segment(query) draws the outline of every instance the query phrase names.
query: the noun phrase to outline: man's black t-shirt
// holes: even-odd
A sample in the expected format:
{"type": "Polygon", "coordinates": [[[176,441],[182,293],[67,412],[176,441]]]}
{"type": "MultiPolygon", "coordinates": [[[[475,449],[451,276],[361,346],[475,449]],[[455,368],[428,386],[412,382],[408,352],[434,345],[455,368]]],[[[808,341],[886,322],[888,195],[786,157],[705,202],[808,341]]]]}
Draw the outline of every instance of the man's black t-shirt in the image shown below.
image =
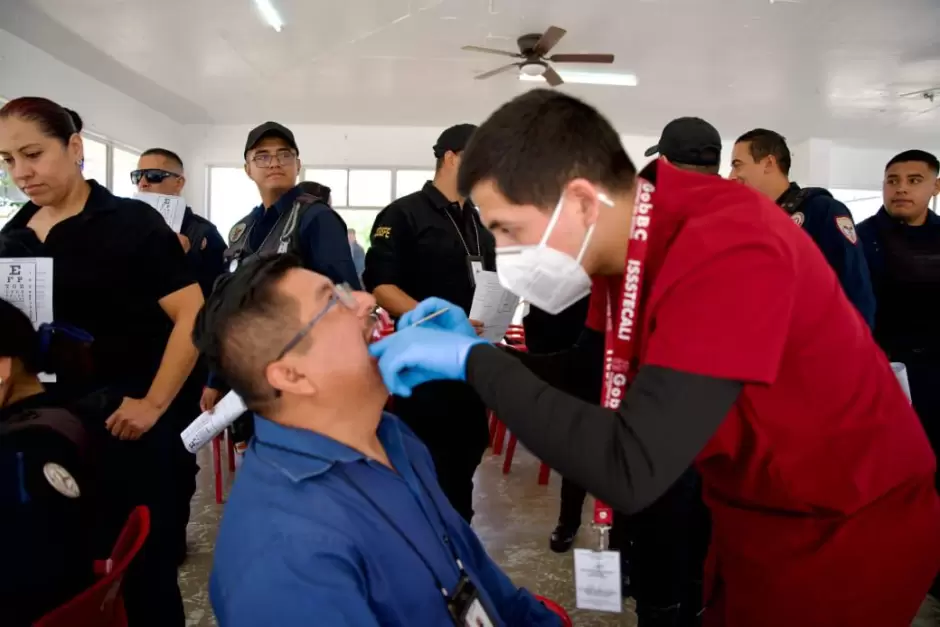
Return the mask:
{"type": "Polygon", "coordinates": [[[25,204],[0,232],[23,243],[33,256],[53,258],[53,305],[55,321],[83,329],[93,336],[94,386],[119,386],[126,395],[144,395],[159,367],[173,324],[159,304],[161,299],[195,282],[178,239],[157,211],[142,201],[117,197],[92,179],[90,194],[82,212],[55,225],[42,243],[27,225],[40,208],[32,203],[25,204]]]}

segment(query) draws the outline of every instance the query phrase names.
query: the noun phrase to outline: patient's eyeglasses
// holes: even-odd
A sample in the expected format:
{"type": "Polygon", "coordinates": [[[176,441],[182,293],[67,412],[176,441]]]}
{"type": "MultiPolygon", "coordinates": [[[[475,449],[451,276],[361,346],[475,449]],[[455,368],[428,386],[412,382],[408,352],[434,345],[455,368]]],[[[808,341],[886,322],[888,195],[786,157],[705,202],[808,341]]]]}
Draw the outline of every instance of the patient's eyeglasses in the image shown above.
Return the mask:
{"type": "Polygon", "coordinates": [[[277,356],[274,361],[279,361],[289,352],[295,348],[309,333],[312,329],[326,314],[335,304],[339,303],[348,309],[354,311],[358,310],[358,304],[353,294],[353,291],[348,284],[344,283],[338,285],[334,285],[331,296],[325,307],[306,324],[298,332],[285,346],[277,356]]]}

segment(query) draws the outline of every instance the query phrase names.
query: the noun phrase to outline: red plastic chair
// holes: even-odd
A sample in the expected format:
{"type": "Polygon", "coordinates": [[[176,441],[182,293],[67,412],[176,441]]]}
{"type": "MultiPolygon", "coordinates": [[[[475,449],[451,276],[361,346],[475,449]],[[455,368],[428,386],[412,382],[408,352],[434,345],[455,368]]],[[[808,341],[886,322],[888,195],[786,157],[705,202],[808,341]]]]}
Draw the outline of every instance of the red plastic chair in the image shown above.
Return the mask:
{"type": "Polygon", "coordinates": [[[215,497],[217,505],[224,503],[223,492],[223,478],[221,454],[221,448],[223,441],[227,443],[228,459],[228,469],[230,476],[234,474],[235,470],[235,453],[234,442],[231,435],[230,429],[227,429],[212,440],[212,445],[213,461],[215,481],[215,497]]]}
{"type": "Polygon", "coordinates": [[[537,595],[536,594],[536,599],[542,603],[547,608],[559,616],[562,620],[563,627],[572,627],[572,621],[564,609],[557,603],[547,598],[537,595]]]}
{"type": "MultiPolygon", "coordinates": [[[[495,455],[502,454],[506,431],[506,426],[490,411],[490,445],[495,455]]],[[[511,345],[513,349],[525,352],[527,348],[525,344],[525,334],[523,325],[510,325],[505,336],[507,343],[511,345]]],[[[517,443],[517,437],[511,433],[506,448],[506,454],[503,464],[503,474],[510,474],[512,463],[517,443]]],[[[541,462],[538,477],[538,485],[548,485],[551,469],[547,464],[541,462]]]]}
{"type": "Polygon", "coordinates": [[[125,523],[108,560],[95,561],[95,573],[101,577],[95,584],[65,604],[42,617],[33,627],[127,627],[128,623],[124,607],[122,593],[124,577],[129,566],[145,542],[150,530],[150,515],[146,506],[139,506],[133,510],[125,523]]]}

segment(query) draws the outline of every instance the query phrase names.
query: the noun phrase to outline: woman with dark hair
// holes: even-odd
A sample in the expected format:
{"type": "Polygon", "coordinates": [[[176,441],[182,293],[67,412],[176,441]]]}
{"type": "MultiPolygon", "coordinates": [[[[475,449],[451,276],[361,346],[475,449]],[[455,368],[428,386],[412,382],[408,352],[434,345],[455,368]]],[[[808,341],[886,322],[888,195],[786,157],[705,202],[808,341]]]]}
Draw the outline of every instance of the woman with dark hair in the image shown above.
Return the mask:
{"type": "Polygon", "coordinates": [[[26,315],[7,301],[0,300],[0,464],[0,516],[4,532],[0,547],[0,562],[9,573],[15,571],[15,576],[5,577],[0,590],[0,623],[16,627],[29,624],[77,594],[91,583],[94,554],[93,527],[97,481],[94,470],[91,437],[76,414],[59,406],[41,383],[37,373],[54,371],[42,349],[43,341],[26,315]]]}
{"type": "Polygon", "coordinates": [[[80,380],[62,375],[59,392],[73,397],[105,386],[123,396],[122,404],[104,423],[114,438],[136,441],[125,446],[128,453],[118,474],[125,479],[127,500],[121,507],[143,504],[151,508],[151,537],[127,581],[127,607],[132,624],[173,627],[184,622],[176,568],[194,483],[195,459],[184,450],[178,433],[197,412],[200,390],[184,387],[198,356],[190,338],[194,320],[203,301],[202,293],[190,274],[179,240],[155,210],[140,201],[116,197],[96,181],[82,178],[83,149],[80,117],[50,100],[30,97],[12,100],[0,109],[0,160],[13,181],[30,199],[0,231],[27,246],[33,256],[53,258],[53,302],[55,321],[85,330],[94,338],[91,347],[92,372],[80,380]]]}

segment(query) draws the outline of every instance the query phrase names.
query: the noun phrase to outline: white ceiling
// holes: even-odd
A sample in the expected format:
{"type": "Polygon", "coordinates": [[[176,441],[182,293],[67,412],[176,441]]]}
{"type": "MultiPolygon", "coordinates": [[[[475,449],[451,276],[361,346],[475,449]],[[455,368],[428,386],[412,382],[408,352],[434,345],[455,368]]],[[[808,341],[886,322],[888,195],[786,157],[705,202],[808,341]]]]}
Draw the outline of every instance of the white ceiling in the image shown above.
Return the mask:
{"type": "Polygon", "coordinates": [[[655,134],[672,117],[695,114],[712,121],[727,138],[758,125],[778,129],[795,141],[810,136],[879,141],[940,139],[940,108],[921,98],[900,99],[898,94],[940,86],[940,0],[387,0],[272,0],[287,25],[280,34],[264,24],[251,0],[2,0],[2,27],[81,70],[184,123],[256,123],[270,118],[289,123],[443,126],[458,121],[480,121],[499,104],[530,86],[510,73],[479,82],[472,75],[504,64],[509,59],[459,50],[468,44],[516,50],[516,36],[558,24],[569,32],[553,52],[612,52],[617,58],[612,70],[637,74],[639,87],[567,86],[563,88],[590,101],[611,117],[622,133],[655,134]]]}

